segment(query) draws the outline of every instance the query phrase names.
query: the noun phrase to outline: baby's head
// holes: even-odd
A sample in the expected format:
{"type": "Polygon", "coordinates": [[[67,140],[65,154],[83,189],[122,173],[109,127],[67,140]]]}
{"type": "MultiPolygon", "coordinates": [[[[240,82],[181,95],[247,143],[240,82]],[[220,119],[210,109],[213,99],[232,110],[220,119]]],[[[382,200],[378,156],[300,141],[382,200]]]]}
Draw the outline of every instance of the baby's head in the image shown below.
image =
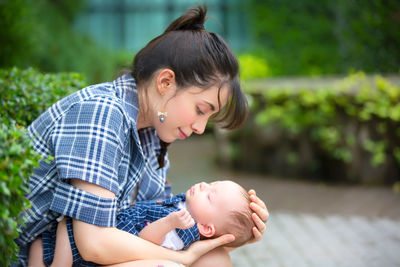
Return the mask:
{"type": "Polygon", "coordinates": [[[229,233],[235,235],[235,241],[226,246],[237,247],[242,245],[248,241],[253,237],[252,230],[254,223],[251,217],[252,212],[249,206],[250,202],[249,196],[245,189],[236,183],[229,181],[218,181],[210,183],[200,183],[193,186],[186,192],[186,205],[188,210],[196,222],[200,233],[203,238],[209,238],[218,236],[229,233]]]}

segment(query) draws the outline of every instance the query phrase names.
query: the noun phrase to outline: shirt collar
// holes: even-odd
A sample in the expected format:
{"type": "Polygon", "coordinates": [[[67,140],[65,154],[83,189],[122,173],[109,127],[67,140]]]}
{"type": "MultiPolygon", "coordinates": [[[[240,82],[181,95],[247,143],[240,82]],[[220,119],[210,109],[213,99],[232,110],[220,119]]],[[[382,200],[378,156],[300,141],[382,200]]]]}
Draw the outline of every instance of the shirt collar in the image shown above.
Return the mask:
{"type": "Polygon", "coordinates": [[[122,105],[124,109],[127,114],[127,118],[128,118],[131,130],[131,135],[132,135],[136,145],[139,153],[144,162],[145,156],[142,147],[140,139],[137,128],[137,122],[139,110],[139,104],[138,93],[135,80],[131,74],[127,73],[118,78],[114,82],[113,80],[113,85],[115,89],[117,97],[121,99],[122,105]]]}
{"type": "Polygon", "coordinates": [[[183,193],[176,195],[163,201],[162,204],[167,206],[170,205],[174,205],[179,202],[187,200],[186,199],[186,195],[183,193]]]}
{"type": "Polygon", "coordinates": [[[122,100],[122,104],[128,115],[129,120],[132,125],[136,130],[137,124],[137,119],[139,111],[138,93],[135,80],[129,72],[116,79],[113,83],[117,96],[122,100]]]}

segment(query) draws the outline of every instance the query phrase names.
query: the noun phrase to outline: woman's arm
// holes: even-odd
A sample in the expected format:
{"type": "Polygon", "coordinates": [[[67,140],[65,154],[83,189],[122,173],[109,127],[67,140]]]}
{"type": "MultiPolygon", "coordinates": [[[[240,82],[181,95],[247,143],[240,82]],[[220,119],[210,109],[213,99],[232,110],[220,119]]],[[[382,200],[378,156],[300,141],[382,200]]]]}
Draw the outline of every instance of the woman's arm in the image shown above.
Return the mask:
{"type": "MultiPolygon", "coordinates": [[[[174,251],[163,248],[124,231],[118,229],[114,227],[101,227],[87,223],[74,219],[73,224],[74,236],[77,248],[84,259],[88,261],[92,261],[101,264],[112,264],[143,259],[162,259],[176,261],[188,265],[195,261],[200,256],[217,247],[233,241],[233,235],[225,235],[215,239],[195,242],[199,243],[185,251],[174,251]]],[[[71,184],[76,187],[102,197],[116,197],[113,193],[99,186],[77,179],[72,179],[71,184]]]]}
{"type": "Polygon", "coordinates": [[[74,236],[76,245],[81,255],[85,260],[94,262],[100,264],[112,264],[141,259],[165,259],[178,261],[181,257],[177,252],[165,249],[152,243],[126,232],[113,227],[99,227],[73,219],[74,236]]]}
{"type": "Polygon", "coordinates": [[[200,241],[195,242],[188,250],[182,251],[175,251],[164,248],[142,239],[127,232],[114,228],[104,228],[88,224],[80,221],[74,220],[74,229],[75,241],[79,251],[85,260],[92,261],[101,264],[112,264],[143,259],[164,259],[179,262],[185,265],[190,265],[201,256],[213,249],[220,246],[233,241],[233,235],[225,235],[215,239],[200,241]],[[196,242],[197,244],[193,246],[196,242]]]}

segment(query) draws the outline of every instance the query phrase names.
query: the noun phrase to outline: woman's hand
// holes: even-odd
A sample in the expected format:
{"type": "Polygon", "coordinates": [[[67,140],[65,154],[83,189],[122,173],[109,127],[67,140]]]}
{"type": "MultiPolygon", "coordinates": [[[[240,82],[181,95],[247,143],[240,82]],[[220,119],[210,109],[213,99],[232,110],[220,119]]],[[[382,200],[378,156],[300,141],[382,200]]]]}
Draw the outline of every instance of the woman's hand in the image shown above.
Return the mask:
{"type": "Polygon", "coordinates": [[[202,256],[212,250],[216,248],[227,244],[231,242],[235,239],[234,235],[230,234],[226,234],[216,238],[199,241],[197,241],[190,245],[190,246],[187,250],[179,252],[183,254],[181,259],[180,262],[187,266],[191,265],[193,263],[197,260],[202,256]]]}
{"type": "Polygon", "coordinates": [[[249,207],[255,212],[252,214],[252,218],[255,224],[255,228],[254,226],[252,230],[253,232],[254,238],[247,243],[253,243],[261,240],[264,233],[265,233],[267,226],[267,220],[269,216],[269,213],[266,206],[264,202],[256,196],[256,194],[255,190],[251,189],[248,193],[249,193],[251,202],[249,207]]]}

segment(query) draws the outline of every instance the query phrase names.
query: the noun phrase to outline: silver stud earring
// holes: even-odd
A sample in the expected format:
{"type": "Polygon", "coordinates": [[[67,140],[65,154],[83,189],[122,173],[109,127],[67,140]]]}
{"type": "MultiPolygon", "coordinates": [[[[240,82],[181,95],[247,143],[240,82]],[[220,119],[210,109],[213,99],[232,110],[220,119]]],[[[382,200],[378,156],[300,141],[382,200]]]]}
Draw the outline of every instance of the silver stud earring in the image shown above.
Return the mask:
{"type": "Polygon", "coordinates": [[[167,112],[162,112],[158,111],[158,116],[161,123],[163,123],[165,121],[165,117],[167,117],[167,112]]]}

